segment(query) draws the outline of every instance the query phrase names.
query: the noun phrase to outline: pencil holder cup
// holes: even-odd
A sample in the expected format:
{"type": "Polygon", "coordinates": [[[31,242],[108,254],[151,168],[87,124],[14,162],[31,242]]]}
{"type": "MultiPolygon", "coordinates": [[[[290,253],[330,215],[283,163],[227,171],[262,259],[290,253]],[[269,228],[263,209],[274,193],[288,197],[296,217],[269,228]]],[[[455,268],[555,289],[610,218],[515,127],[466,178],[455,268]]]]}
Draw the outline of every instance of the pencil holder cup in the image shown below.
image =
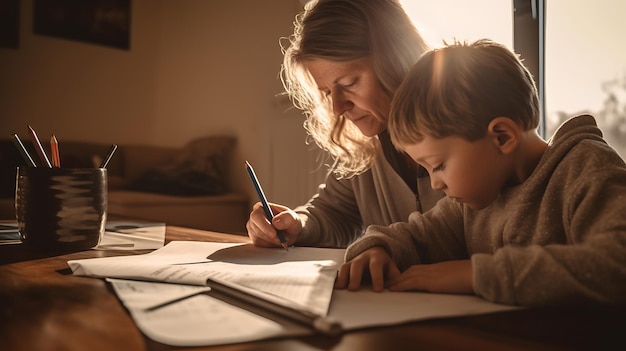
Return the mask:
{"type": "Polygon", "coordinates": [[[59,252],[70,252],[86,250],[97,246],[104,232],[107,210],[107,173],[105,168],[66,168],[18,167],[16,177],[16,194],[15,199],[16,215],[21,241],[26,245],[38,251],[59,252]]]}

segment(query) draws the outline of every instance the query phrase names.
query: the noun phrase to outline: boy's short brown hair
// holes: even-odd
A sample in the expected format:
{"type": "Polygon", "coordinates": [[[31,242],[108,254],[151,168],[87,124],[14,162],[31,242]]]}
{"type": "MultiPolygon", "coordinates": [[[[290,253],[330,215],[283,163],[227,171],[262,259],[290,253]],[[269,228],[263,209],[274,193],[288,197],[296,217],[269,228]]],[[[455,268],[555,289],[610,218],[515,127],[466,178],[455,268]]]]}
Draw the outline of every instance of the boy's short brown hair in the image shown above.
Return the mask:
{"type": "Polygon", "coordinates": [[[414,66],[398,89],[393,99],[388,127],[394,144],[400,146],[419,142],[426,135],[437,138],[452,136],[459,136],[469,141],[473,141],[483,137],[491,120],[497,117],[509,117],[525,130],[537,129],[539,122],[539,106],[537,90],[533,78],[516,54],[504,46],[487,39],[482,39],[470,44],[457,41],[440,49],[432,50],[424,54],[414,66]]]}

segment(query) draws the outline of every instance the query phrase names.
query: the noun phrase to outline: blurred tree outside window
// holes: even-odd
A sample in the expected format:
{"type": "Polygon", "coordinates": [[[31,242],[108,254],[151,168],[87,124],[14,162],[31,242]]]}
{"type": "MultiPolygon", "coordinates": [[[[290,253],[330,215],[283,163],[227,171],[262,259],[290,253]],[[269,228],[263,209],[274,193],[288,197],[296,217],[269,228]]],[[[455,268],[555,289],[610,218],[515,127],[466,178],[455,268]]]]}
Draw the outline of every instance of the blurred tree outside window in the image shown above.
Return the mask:
{"type": "Polygon", "coordinates": [[[547,0],[546,4],[545,21],[546,30],[545,37],[546,136],[550,137],[561,123],[574,115],[588,113],[595,117],[608,143],[618,151],[622,157],[626,159],[626,47],[624,43],[626,28],[622,23],[626,10],[626,1],[616,0],[599,0],[591,2],[564,0],[547,0]]]}

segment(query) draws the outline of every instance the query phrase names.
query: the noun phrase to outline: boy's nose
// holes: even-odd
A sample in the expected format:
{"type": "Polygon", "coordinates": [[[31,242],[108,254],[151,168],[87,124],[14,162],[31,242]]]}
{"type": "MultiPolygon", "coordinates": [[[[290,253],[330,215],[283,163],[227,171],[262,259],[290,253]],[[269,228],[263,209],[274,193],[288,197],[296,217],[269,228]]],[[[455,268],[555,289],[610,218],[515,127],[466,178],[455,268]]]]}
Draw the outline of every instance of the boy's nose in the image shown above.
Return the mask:
{"type": "Polygon", "coordinates": [[[446,188],[445,184],[442,180],[437,177],[433,177],[431,174],[431,187],[435,190],[442,190],[446,188]]]}

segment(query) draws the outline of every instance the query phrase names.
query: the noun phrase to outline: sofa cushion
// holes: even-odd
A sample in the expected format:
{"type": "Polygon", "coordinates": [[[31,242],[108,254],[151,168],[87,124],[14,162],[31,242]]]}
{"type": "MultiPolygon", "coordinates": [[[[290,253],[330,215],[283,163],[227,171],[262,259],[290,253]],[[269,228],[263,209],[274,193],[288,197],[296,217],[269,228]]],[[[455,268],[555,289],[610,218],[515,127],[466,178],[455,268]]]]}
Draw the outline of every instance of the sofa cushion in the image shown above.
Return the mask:
{"type": "Polygon", "coordinates": [[[235,193],[227,193],[222,195],[206,196],[183,197],[141,192],[120,190],[108,192],[108,214],[112,217],[128,218],[164,222],[168,225],[180,226],[245,235],[246,231],[245,226],[249,212],[248,202],[245,196],[235,193]]]}
{"type": "Polygon", "coordinates": [[[227,170],[230,154],[235,144],[235,138],[228,136],[211,136],[196,139],[187,144],[182,150],[169,159],[165,160],[159,164],[150,168],[127,187],[132,190],[171,195],[190,196],[215,195],[229,192],[227,170]]]}

